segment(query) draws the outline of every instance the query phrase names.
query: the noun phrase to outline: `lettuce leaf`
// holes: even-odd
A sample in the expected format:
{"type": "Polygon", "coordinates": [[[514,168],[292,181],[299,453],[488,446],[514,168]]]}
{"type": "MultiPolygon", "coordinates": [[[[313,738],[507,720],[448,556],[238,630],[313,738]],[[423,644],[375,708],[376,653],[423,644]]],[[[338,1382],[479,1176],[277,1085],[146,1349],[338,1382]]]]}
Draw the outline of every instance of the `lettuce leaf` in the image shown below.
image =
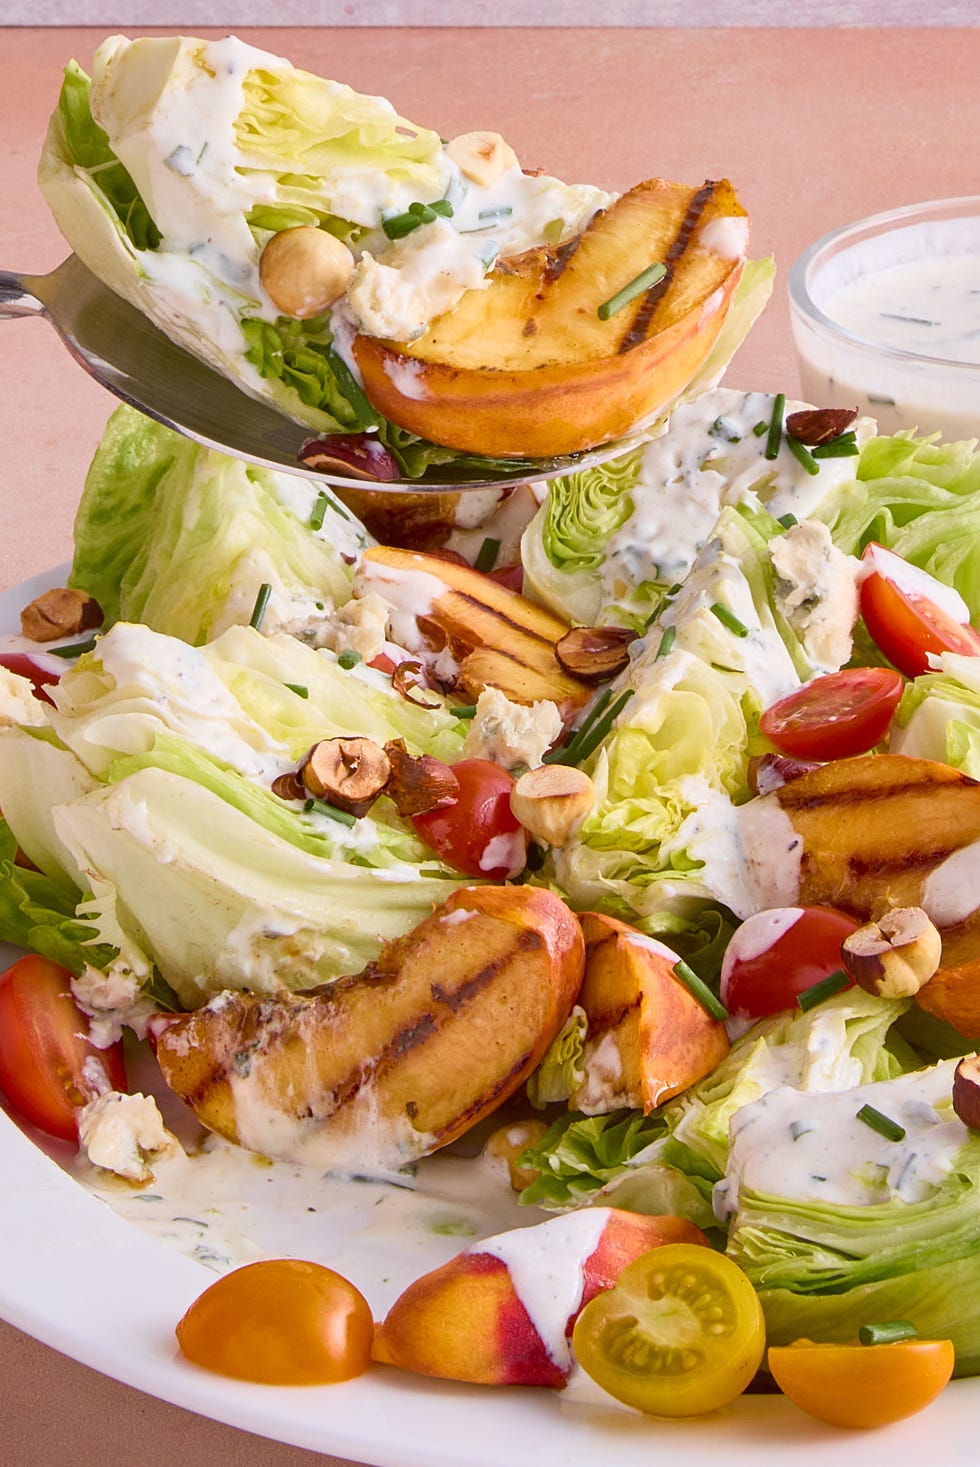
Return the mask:
{"type": "Polygon", "coordinates": [[[953,654],[940,654],[941,671],[920,676],[906,687],[896,715],[896,730],[889,745],[894,751],[913,757],[926,758],[949,764],[980,780],[980,667],[977,659],[953,654]]]}
{"type": "Polygon", "coordinates": [[[228,626],[248,622],[261,585],[268,584],[272,592],[263,628],[300,624],[314,616],[317,605],[331,609],[351,599],[352,560],[358,557],[369,537],[326,485],[254,466],[202,447],[124,405],[113,413],[88,472],[74,527],[75,549],[69,583],[87,590],[100,603],[109,625],[118,620],[138,622],[192,644],[210,641],[228,626]],[[318,500],[323,524],[314,530],[310,523],[318,500]]]}
{"type": "Polygon", "coordinates": [[[519,1165],[533,1168],[541,1174],[520,1195],[520,1201],[552,1210],[576,1207],[592,1199],[603,1186],[622,1173],[633,1160],[665,1133],[663,1123],[640,1113],[620,1110],[602,1116],[584,1117],[579,1112],[571,1112],[557,1119],[538,1143],[522,1154],[519,1165]]]}
{"type": "Polygon", "coordinates": [[[97,929],[75,917],[78,894],[42,873],[29,870],[15,862],[18,843],[7,821],[0,816],[0,941],[24,948],[41,955],[79,975],[88,963],[101,967],[107,966],[115,954],[113,946],[97,943],[97,929]]]}

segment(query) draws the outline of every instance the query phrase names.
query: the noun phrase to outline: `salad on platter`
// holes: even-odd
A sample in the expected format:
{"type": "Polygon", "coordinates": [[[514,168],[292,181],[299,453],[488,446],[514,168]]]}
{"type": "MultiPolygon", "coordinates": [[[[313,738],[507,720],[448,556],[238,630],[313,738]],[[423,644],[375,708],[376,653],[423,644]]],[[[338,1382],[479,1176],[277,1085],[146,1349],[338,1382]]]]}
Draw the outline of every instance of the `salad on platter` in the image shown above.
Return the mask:
{"type": "MultiPolygon", "coordinates": [[[[26,952],[0,979],[0,1092],[27,1124],[74,1149],[79,1179],[130,1217],[170,1206],[168,1239],[222,1274],[178,1323],[183,1354],[218,1373],[271,1383],[341,1380],[380,1367],[487,1385],[538,1386],[660,1416],[696,1416],[768,1387],[835,1425],[878,1426],[929,1404],[952,1376],[980,1373],[980,1063],[980,561],[980,454],[975,443],[878,434],[871,418],[716,385],[725,362],[766,297],[770,269],[744,266],[744,217],[732,202],[706,222],[682,300],[697,319],[696,352],[657,394],[645,443],[542,485],[501,488],[395,514],[363,495],[223,457],[122,406],[112,417],[84,482],[66,583],[32,597],[0,649],[0,939],[26,952]],[[182,1187],[200,1199],[229,1157],[263,1169],[289,1210],[329,1178],[375,1201],[420,1194],[449,1161],[491,1202],[476,1224],[443,1219],[443,1236],[473,1240],[372,1312],[348,1279],[305,1259],[250,1261],[249,1242],[172,1213],[182,1187]]],[[[332,439],[363,433],[423,473],[430,452],[507,454],[466,395],[492,371],[512,422],[566,422],[568,362],[527,410],[515,380],[542,361],[466,357],[528,316],[527,258],[607,300],[612,281],[592,226],[651,203],[647,184],[617,199],[505,166],[481,182],[473,155],[401,121],[388,107],[232,42],[115,39],[99,50],[92,82],[71,66],[42,161],[42,184],[79,255],[180,340],[332,439]],[[269,289],[269,243],[302,228],[343,244],[351,277],[315,314],[269,289]],[[467,443],[401,415],[402,399],[477,428],[467,443]],[[381,328],[380,285],[426,309],[381,328]]],[[[618,400],[603,354],[590,353],[576,404],[618,400]]],[[[646,325],[671,299],[645,283],[646,325]]]]}

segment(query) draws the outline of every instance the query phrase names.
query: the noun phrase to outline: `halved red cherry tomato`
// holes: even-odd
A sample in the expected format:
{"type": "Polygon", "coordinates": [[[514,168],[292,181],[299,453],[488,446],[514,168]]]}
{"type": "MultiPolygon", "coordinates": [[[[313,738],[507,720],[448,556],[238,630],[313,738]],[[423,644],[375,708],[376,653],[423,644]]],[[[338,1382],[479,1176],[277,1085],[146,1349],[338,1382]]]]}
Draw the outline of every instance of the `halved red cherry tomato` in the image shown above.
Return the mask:
{"type": "Polygon", "coordinates": [[[34,689],[35,695],[49,703],[53,702],[45,691],[46,687],[58,682],[62,671],[50,669],[27,654],[14,652],[0,652],[0,665],[9,671],[30,681],[34,689]]]}
{"type": "Polygon", "coordinates": [[[215,1281],[191,1306],[175,1328],[182,1353],[195,1364],[219,1374],[267,1384],[288,1385],[324,1384],[347,1380],[363,1372],[369,1363],[373,1329],[372,1313],[364,1297],[348,1280],[323,1265],[294,1259],[262,1261],[241,1267],[215,1281]]]}
{"type": "Polygon", "coordinates": [[[737,929],[726,950],[722,965],[720,991],[721,1000],[732,1015],[756,1019],[793,1007],[798,994],[841,968],[840,943],[861,925],[850,915],[830,907],[772,908],[752,915],[737,929]]]}
{"type": "Polygon", "coordinates": [[[746,1388],[761,1363],[765,1346],[765,1323],[759,1298],[747,1277],[730,1259],[710,1249],[690,1244],[674,1244],[656,1248],[628,1266],[611,1289],[598,1295],[581,1311],[573,1330],[573,1348],[579,1364],[605,1391],[634,1408],[661,1416],[684,1417],[712,1411],[730,1402],[746,1388]]]}
{"type": "Polygon", "coordinates": [[[815,678],[789,694],[764,711],[760,719],[760,730],[780,752],[795,758],[827,761],[865,753],[884,738],[903,691],[904,681],[900,674],[891,668],[869,667],[847,669],[815,678]]]}
{"type": "Polygon", "coordinates": [[[927,573],[911,566],[900,557],[873,542],[865,548],[862,557],[870,571],[860,585],[860,610],[869,633],[882,653],[908,677],[913,678],[929,670],[928,654],[951,652],[966,655],[980,655],[980,636],[967,619],[960,620],[941,604],[956,596],[927,573]],[[935,596],[929,595],[934,586],[935,596]]]}
{"type": "Polygon", "coordinates": [[[910,1339],[894,1343],[877,1345],[818,1343],[802,1339],[789,1346],[771,1347],[768,1352],[769,1369],[781,1390],[801,1409],[820,1420],[840,1427],[869,1428],[881,1426],[908,1417],[933,1402],[950,1379],[954,1365],[954,1348],[951,1341],[910,1339]]]}
{"type": "Polygon", "coordinates": [[[32,955],[20,959],[0,977],[0,1091],[29,1122],[51,1135],[67,1141],[77,1141],[76,1110],[96,1097],[102,1088],[90,1072],[99,1061],[111,1088],[124,1091],[127,1084],[121,1044],[98,1050],[88,1038],[90,1024],[71,996],[69,971],[41,957],[32,955]]]}
{"type": "Polygon", "coordinates": [[[519,874],[526,862],[526,836],[523,828],[510,809],[510,797],[515,781],[509,773],[493,762],[485,759],[468,759],[456,763],[451,767],[459,782],[459,795],[453,804],[412,818],[412,824],[421,838],[445,861],[464,874],[499,881],[519,874]]]}

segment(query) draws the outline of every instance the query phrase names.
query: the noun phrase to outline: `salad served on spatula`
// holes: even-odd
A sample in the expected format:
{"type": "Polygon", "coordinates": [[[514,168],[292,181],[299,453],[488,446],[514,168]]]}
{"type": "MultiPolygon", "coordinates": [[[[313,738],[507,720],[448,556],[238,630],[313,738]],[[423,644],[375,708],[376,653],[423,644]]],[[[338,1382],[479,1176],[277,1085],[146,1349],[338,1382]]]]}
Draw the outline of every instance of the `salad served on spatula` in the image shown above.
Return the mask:
{"type": "MultiPolygon", "coordinates": [[[[163,1080],[213,1134],[282,1162],[395,1179],[511,1102],[488,1145],[529,1203],[568,1215],[478,1242],[402,1296],[375,1336],[373,1359],[432,1376],[562,1387],[583,1368],[618,1399],[660,1415],[710,1410],[744,1389],[765,1359],[782,1388],[820,1416],[868,1425],[913,1410],[980,1359],[974,1280],[978,1257],[977,882],[978,590],[972,564],[978,462],[973,445],[876,436],[871,421],[719,388],[680,407],[653,442],[519,502],[507,539],[444,527],[442,546],[379,545],[329,489],[222,458],[120,408],[92,465],[78,515],[70,585],[33,602],[2,660],[0,937],[33,951],[0,985],[0,1086],[29,1118],[144,1186],[174,1143],[150,1099],[125,1094],[118,1066],[121,1027],[149,1036],[163,1080]],[[889,1350],[887,1403],[860,1407],[889,1350]],[[67,1068],[54,1121],[36,1099],[67,1068]]],[[[261,1309],[262,1281],[250,1274],[243,1296],[261,1309]]]]}

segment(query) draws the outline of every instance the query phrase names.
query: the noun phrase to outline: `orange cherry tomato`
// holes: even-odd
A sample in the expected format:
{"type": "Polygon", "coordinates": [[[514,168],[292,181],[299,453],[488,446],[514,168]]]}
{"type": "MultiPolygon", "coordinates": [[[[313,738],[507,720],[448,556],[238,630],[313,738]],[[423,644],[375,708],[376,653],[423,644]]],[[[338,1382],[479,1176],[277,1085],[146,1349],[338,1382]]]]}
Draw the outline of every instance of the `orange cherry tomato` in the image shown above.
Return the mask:
{"type": "Polygon", "coordinates": [[[860,590],[860,609],[869,633],[885,656],[908,677],[913,678],[929,670],[928,653],[952,652],[967,655],[980,655],[980,634],[967,622],[958,621],[927,595],[930,580],[936,585],[937,597],[946,590],[925,572],[913,571],[914,580],[909,579],[909,569],[903,559],[873,542],[865,548],[862,558],[871,571],[862,582],[860,590]],[[924,588],[921,595],[916,591],[920,583],[924,588]]]}
{"type": "Polygon", "coordinates": [[[343,1277],[320,1264],[283,1258],[249,1264],[221,1277],[194,1302],[175,1328],[181,1351],[190,1361],[216,1373],[259,1383],[279,1385],[312,1385],[344,1381],[364,1372],[369,1363],[373,1331],[372,1311],[359,1291],[343,1277]]]}
{"type": "Polygon", "coordinates": [[[897,1421],[922,1410],[938,1396],[951,1377],[955,1356],[951,1340],[911,1339],[878,1345],[816,1343],[802,1339],[788,1346],[769,1347],[768,1367],[780,1390],[805,1412],[824,1422],[841,1427],[871,1428],[897,1421]]]}

